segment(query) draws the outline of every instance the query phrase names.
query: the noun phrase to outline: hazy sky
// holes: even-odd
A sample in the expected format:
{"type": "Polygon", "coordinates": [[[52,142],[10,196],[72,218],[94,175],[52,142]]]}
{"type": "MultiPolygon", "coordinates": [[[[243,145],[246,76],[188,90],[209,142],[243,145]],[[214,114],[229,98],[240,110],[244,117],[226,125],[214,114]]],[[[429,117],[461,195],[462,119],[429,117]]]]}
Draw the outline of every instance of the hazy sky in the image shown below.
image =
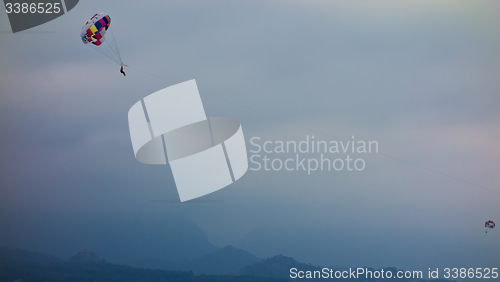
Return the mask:
{"type": "MultiPolygon", "coordinates": [[[[83,0],[69,14],[27,31],[12,35],[6,13],[0,12],[0,181],[0,245],[36,250],[66,258],[86,246],[97,250],[102,257],[115,262],[164,257],[171,260],[193,257],[229,243],[263,258],[281,254],[309,263],[332,266],[394,266],[407,269],[446,267],[498,267],[500,248],[500,229],[484,233],[485,220],[500,222],[500,150],[498,146],[500,139],[500,3],[496,1],[236,1],[101,1],[83,0]],[[376,140],[379,144],[379,154],[365,154],[366,168],[362,171],[273,171],[248,171],[240,181],[200,199],[205,202],[177,204],[178,196],[169,166],[144,165],[135,160],[128,130],[127,112],[134,103],[157,90],[195,78],[208,116],[231,116],[241,122],[249,151],[256,148],[249,143],[252,136],[271,141],[304,140],[308,134],[318,140],[376,140]],[[123,78],[117,65],[80,41],[79,35],[82,25],[96,12],[109,13],[124,62],[129,65],[123,78]]],[[[289,157],[282,154],[268,154],[269,159],[289,157]]]]}

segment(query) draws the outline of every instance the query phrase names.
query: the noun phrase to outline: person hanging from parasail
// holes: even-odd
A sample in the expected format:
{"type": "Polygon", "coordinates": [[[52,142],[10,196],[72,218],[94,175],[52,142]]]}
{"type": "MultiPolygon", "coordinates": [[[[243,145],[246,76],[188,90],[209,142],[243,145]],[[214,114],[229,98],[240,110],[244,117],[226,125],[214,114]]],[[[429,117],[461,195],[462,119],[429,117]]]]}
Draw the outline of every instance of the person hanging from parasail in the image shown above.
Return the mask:
{"type": "Polygon", "coordinates": [[[80,36],[83,43],[94,47],[92,48],[121,66],[120,73],[126,76],[123,67],[128,66],[123,63],[118,47],[118,45],[114,37],[112,30],[109,33],[111,26],[111,20],[110,16],[104,13],[96,13],[92,18],[85,23],[81,30],[80,36]]]}
{"type": "Polygon", "coordinates": [[[487,233],[487,230],[488,228],[493,229],[495,227],[495,223],[493,221],[489,220],[485,222],[485,231],[486,229],[485,233],[487,233]]]}

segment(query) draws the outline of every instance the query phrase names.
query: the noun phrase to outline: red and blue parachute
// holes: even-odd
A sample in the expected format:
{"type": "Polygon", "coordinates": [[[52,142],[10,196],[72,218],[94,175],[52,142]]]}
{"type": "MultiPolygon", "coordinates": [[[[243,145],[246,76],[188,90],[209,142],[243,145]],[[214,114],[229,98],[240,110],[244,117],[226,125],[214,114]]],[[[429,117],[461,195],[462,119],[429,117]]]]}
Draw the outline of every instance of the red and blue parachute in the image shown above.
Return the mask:
{"type": "Polygon", "coordinates": [[[89,19],[86,23],[82,28],[80,36],[83,43],[87,44],[91,43],[95,49],[105,56],[122,66],[124,65],[119,52],[118,46],[114,37],[112,29],[110,29],[111,25],[111,20],[110,16],[104,13],[97,13],[89,19]]]}
{"type": "Polygon", "coordinates": [[[91,43],[95,45],[100,46],[105,40],[106,31],[109,29],[111,23],[111,19],[108,15],[101,13],[97,13],[89,20],[87,22],[82,29],[81,38],[84,44],[91,43]]]}

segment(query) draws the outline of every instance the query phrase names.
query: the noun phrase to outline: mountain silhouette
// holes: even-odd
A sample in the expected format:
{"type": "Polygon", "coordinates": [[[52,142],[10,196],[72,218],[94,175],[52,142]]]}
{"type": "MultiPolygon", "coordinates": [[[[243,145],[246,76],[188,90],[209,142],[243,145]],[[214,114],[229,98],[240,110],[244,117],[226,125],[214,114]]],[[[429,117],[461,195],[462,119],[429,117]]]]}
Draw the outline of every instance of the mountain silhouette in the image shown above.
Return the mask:
{"type": "Polygon", "coordinates": [[[98,263],[105,262],[105,260],[100,259],[98,255],[94,252],[85,248],[77,254],[69,259],[68,261],[70,262],[77,263],[98,263]]]}
{"type": "MultiPolygon", "coordinates": [[[[256,277],[242,276],[238,277],[226,275],[194,275],[192,271],[180,271],[158,270],[130,267],[132,266],[118,265],[104,262],[92,251],[85,249],[80,252],[68,261],[61,260],[48,255],[23,250],[0,247],[0,281],[11,282],[15,281],[40,282],[44,281],[59,282],[109,281],[132,282],[140,281],[145,282],[261,282],[285,282],[289,280],[285,279],[264,277],[256,277]],[[98,263],[74,263],[76,262],[100,262],[98,263]]],[[[234,252],[229,248],[224,248],[220,252],[234,252]]],[[[234,253],[241,253],[236,248],[234,253]]]]}
{"type": "MultiPolygon", "coordinates": [[[[230,246],[226,246],[197,259],[187,260],[180,263],[170,265],[170,267],[187,269],[186,271],[137,268],[129,266],[107,263],[101,259],[92,251],[85,249],[66,261],[41,253],[5,247],[0,247],[0,281],[52,281],[59,282],[76,281],[110,281],[133,282],[137,281],[150,282],[204,282],[208,281],[215,282],[280,282],[290,281],[290,268],[296,268],[301,271],[322,271],[321,267],[298,262],[292,258],[280,255],[263,260],[245,251],[230,246]]],[[[388,280],[384,278],[370,278],[361,277],[349,279],[339,279],[344,280],[364,282],[382,282],[388,280]]],[[[429,280],[408,278],[398,279],[394,281],[415,282],[425,282],[429,280]]],[[[383,268],[384,272],[391,271],[394,275],[399,269],[392,267],[383,268]]],[[[432,282],[450,282],[450,280],[440,279],[433,279],[432,282]]],[[[375,271],[372,267],[366,270],[375,271]]],[[[339,271],[348,269],[338,268],[339,271]]]]}
{"type": "Polygon", "coordinates": [[[296,261],[292,258],[281,255],[279,255],[261,261],[254,264],[250,265],[244,267],[235,274],[240,275],[254,276],[271,277],[275,277],[290,278],[290,269],[295,268],[299,269],[303,271],[314,271],[321,270],[321,268],[313,265],[302,263],[296,261]]]}

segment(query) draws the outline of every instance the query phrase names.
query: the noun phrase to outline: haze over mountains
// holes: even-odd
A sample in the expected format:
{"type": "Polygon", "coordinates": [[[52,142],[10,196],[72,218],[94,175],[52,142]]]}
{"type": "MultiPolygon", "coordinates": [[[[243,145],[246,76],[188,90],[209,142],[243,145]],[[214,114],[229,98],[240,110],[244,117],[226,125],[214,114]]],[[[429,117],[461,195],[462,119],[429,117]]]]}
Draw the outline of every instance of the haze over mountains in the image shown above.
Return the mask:
{"type": "MultiPolygon", "coordinates": [[[[165,266],[161,269],[133,267],[108,263],[91,250],[85,249],[66,261],[41,253],[5,247],[0,247],[0,281],[35,281],[112,281],[182,281],[186,282],[193,281],[267,281],[272,282],[287,281],[290,277],[290,269],[295,268],[305,272],[321,271],[321,267],[298,262],[292,258],[280,255],[266,259],[261,259],[243,250],[227,246],[199,258],[171,264],[165,266]]],[[[384,279],[367,279],[363,277],[355,279],[348,279],[359,281],[380,281],[384,279]]],[[[423,282],[423,279],[395,279],[401,281],[423,282]]],[[[385,268],[385,270],[391,270],[395,273],[397,268],[385,268]]],[[[434,280],[438,281],[448,281],[446,280],[434,280]]]]}
{"type": "Polygon", "coordinates": [[[169,262],[176,262],[200,257],[218,249],[217,247],[210,243],[204,231],[191,221],[183,217],[177,217],[164,214],[141,213],[137,214],[87,214],[80,216],[69,213],[54,213],[46,214],[33,211],[18,211],[16,215],[19,220],[12,220],[8,217],[9,213],[2,210],[0,214],[0,221],[3,225],[0,229],[0,239],[1,245],[33,250],[66,259],[74,255],[84,247],[91,249],[110,262],[119,264],[136,265],[139,261],[147,259],[154,260],[163,260],[169,262]]]}
{"type": "MultiPolygon", "coordinates": [[[[150,282],[166,281],[173,282],[179,281],[186,282],[208,281],[206,276],[195,276],[192,271],[172,271],[144,268],[139,268],[123,265],[119,265],[107,263],[91,250],[85,249],[66,261],[45,254],[18,249],[14,249],[5,247],[0,247],[0,281],[4,282],[25,281],[31,282],[54,281],[66,282],[95,281],[108,281],[133,282],[137,281],[150,282]]],[[[219,276],[210,276],[209,281],[217,282],[236,281],[248,282],[252,281],[267,282],[283,282],[287,280],[283,279],[271,278],[260,278],[245,276],[236,277],[232,276],[219,276]]]]}
{"type": "MultiPolygon", "coordinates": [[[[121,216],[116,218],[110,215],[93,218],[84,224],[78,223],[70,216],[56,214],[51,220],[67,228],[65,233],[56,228],[35,228],[48,222],[33,212],[29,217],[25,217],[28,222],[3,221],[4,229],[0,230],[0,243],[9,246],[22,246],[27,249],[37,249],[38,253],[18,249],[0,248],[0,260],[3,266],[3,272],[0,272],[0,281],[15,281],[25,271],[27,262],[33,277],[45,277],[40,280],[22,280],[26,281],[66,281],[74,273],[94,273],[98,276],[108,272],[123,279],[147,277],[144,281],[161,281],[161,277],[171,277],[172,281],[176,279],[199,279],[200,275],[218,275],[223,282],[227,277],[255,277],[288,278],[292,267],[305,271],[321,270],[321,267],[298,262],[291,258],[284,256],[261,258],[247,251],[231,246],[219,248],[211,244],[205,232],[192,222],[184,218],[160,217],[143,217],[139,221],[132,215],[126,220],[121,216]],[[75,255],[84,246],[90,246],[89,250],[85,250],[75,255]],[[89,262],[100,264],[88,267],[89,262]],[[47,269],[51,269],[51,274],[47,274],[47,269]],[[54,279],[62,276],[60,280],[54,279]],[[57,277],[49,276],[53,274],[57,277]]],[[[86,280],[81,281],[92,281],[92,277],[82,275],[86,280]]]]}

